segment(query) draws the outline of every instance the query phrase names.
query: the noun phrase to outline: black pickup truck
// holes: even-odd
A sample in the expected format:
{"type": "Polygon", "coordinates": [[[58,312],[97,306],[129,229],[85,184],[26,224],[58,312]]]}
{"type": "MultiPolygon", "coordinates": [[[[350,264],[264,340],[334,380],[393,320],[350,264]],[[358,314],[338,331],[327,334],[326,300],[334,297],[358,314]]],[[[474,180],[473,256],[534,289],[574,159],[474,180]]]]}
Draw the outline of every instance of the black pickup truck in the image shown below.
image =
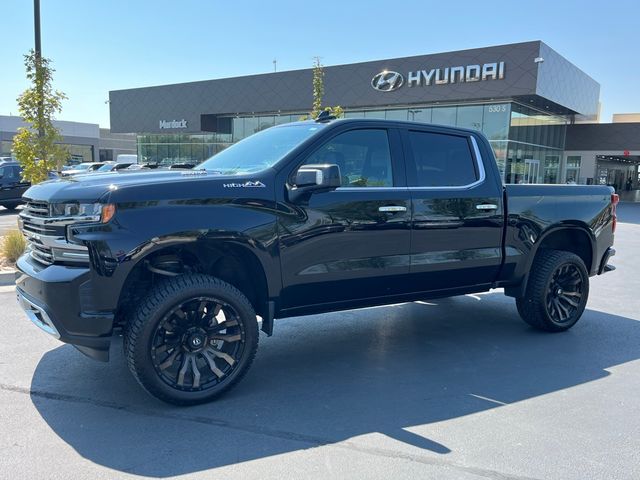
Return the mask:
{"type": "Polygon", "coordinates": [[[589,277],[611,270],[617,197],[607,186],[503,185],[489,142],[476,131],[409,122],[325,119],[275,126],[241,141],[190,170],[94,174],[47,182],[31,187],[25,194],[26,205],[20,216],[21,229],[28,240],[28,251],[18,260],[17,297],[30,319],[45,331],[97,359],[108,361],[111,339],[122,332],[127,363],[134,376],[149,393],[165,401],[185,405],[209,401],[235,385],[247,371],[257,351],[259,319],[264,333],[272,335],[274,319],[279,318],[487,291],[496,287],[515,298],[520,316],[531,326],[554,333],[572,327],[584,312],[589,290],[589,277]]]}

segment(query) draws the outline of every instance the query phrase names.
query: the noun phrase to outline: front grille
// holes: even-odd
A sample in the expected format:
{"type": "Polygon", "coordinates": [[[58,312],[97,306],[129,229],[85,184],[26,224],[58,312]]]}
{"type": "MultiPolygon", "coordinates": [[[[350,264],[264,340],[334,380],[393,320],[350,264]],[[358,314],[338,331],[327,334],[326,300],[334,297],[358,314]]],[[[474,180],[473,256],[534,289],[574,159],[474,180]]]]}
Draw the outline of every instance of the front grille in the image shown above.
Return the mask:
{"type": "Polygon", "coordinates": [[[45,265],[51,265],[54,261],[52,249],[43,243],[41,237],[65,238],[64,227],[60,227],[51,225],[45,225],[43,221],[50,217],[50,208],[49,203],[40,201],[28,200],[20,214],[21,226],[27,240],[27,247],[31,257],[38,262],[45,265]]]}
{"type": "Polygon", "coordinates": [[[46,202],[32,201],[28,201],[23,208],[23,212],[24,212],[28,215],[36,217],[45,217],[45,218],[50,216],[50,211],[49,204],[46,202]]]}
{"type": "Polygon", "coordinates": [[[73,245],[66,241],[66,227],[75,219],[62,217],[52,218],[50,203],[40,201],[28,200],[19,217],[19,222],[21,229],[27,240],[27,246],[32,259],[47,266],[56,263],[72,264],[76,265],[88,262],[88,251],[85,246],[73,245]]]}
{"type": "Polygon", "coordinates": [[[64,227],[43,224],[39,219],[46,219],[50,217],[50,207],[47,202],[35,201],[31,200],[27,202],[20,215],[23,223],[23,229],[27,235],[30,233],[34,234],[60,237],[65,235],[64,227]]]}
{"type": "Polygon", "coordinates": [[[46,235],[55,236],[64,234],[64,230],[58,227],[39,225],[32,222],[27,219],[23,219],[23,229],[27,232],[33,233],[41,235],[46,235]]]}

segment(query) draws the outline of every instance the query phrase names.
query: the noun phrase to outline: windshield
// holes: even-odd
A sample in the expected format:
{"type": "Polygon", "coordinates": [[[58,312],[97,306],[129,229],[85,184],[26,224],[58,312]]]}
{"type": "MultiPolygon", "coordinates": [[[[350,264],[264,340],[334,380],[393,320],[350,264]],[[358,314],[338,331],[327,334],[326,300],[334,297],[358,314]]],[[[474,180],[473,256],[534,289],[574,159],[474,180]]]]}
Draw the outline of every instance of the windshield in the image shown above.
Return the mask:
{"type": "Polygon", "coordinates": [[[271,128],[257,133],[231,146],[196,166],[195,169],[204,169],[218,172],[225,175],[239,175],[258,172],[272,166],[303,141],[317,132],[323,126],[315,123],[300,123],[271,128]]]}
{"type": "Polygon", "coordinates": [[[110,164],[106,164],[97,169],[98,172],[106,172],[111,171],[114,167],[114,165],[110,164]]]}
{"type": "Polygon", "coordinates": [[[89,168],[92,164],[90,163],[82,163],[77,165],[72,169],[79,170],[84,170],[89,168]]]}

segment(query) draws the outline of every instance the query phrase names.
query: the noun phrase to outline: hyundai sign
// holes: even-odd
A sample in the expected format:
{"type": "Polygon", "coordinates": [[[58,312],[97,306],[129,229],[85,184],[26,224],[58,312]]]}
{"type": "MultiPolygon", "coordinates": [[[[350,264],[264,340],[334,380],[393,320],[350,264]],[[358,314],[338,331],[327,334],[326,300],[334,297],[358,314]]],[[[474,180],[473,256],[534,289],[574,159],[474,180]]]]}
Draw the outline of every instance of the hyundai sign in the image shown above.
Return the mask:
{"type": "MultiPolygon", "coordinates": [[[[491,80],[500,80],[504,79],[505,67],[505,61],[491,63],[428,69],[417,70],[408,72],[406,79],[407,87],[438,85],[473,82],[491,80]]],[[[405,77],[399,72],[384,70],[373,77],[371,81],[371,86],[378,91],[387,92],[394,91],[405,85],[405,77]]]]}

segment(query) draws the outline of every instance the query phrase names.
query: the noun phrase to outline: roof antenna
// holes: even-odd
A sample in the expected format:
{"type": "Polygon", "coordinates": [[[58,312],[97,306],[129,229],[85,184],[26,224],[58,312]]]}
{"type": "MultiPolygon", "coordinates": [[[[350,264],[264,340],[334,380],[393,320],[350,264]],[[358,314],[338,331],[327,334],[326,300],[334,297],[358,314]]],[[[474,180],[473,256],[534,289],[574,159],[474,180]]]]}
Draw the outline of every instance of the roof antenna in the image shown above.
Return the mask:
{"type": "Polygon", "coordinates": [[[331,114],[332,113],[328,110],[324,110],[319,113],[315,120],[318,123],[325,123],[331,120],[335,120],[337,117],[331,114]]]}

